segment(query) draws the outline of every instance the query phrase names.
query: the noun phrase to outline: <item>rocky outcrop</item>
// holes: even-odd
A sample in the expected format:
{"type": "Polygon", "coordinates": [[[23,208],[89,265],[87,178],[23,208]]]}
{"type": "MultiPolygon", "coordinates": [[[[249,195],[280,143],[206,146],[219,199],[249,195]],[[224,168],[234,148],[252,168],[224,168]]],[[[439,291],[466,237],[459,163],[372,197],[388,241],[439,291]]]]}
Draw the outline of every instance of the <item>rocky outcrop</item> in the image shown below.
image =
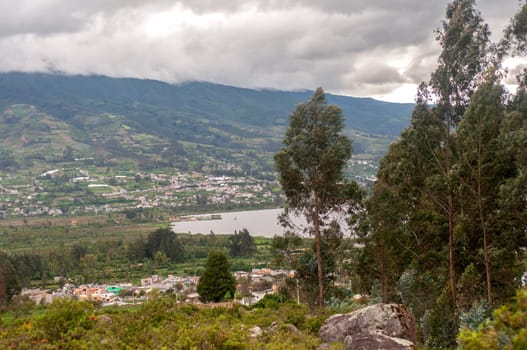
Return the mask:
{"type": "Polygon", "coordinates": [[[414,318],[410,310],[403,305],[397,304],[376,304],[358,310],[348,314],[344,314],[334,315],[324,322],[319,332],[321,338],[325,342],[345,341],[346,349],[390,349],[398,350],[415,349],[414,343],[416,339],[415,322],[414,318]]]}
{"type": "Polygon", "coordinates": [[[370,350],[374,349],[391,350],[416,350],[416,347],[414,343],[408,340],[400,338],[391,337],[381,334],[362,334],[358,335],[352,336],[347,336],[344,341],[345,349],[348,350],[370,350]]]}

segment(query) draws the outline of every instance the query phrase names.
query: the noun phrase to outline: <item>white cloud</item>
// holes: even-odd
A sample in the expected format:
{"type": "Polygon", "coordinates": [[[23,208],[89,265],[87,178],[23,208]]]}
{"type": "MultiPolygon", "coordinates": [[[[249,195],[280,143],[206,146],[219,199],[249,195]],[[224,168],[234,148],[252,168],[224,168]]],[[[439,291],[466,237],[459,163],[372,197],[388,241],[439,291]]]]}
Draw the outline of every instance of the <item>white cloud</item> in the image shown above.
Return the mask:
{"type": "MultiPolygon", "coordinates": [[[[60,70],[68,73],[99,74],[157,79],[172,82],[187,80],[201,80],[254,88],[302,89],[323,86],[326,91],[358,96],[369,96],[412,101],[416,91],[410,93],[411,87],[428,78],[436,63],[439,50],[433,39],[433,30],[439,27],[448,1],[390,0],[248,0],[188,0],[182,1],[156,0],[147,2],[136,0],[21,0],[14,3],[0,2],[0,71],[18,70],[31,71],[60,70]]],[[[491,0],[481,0],[482,13],[499,34],[510,16],[516,11],[518,4],[514,1],[497,3],[491,0]]]]}

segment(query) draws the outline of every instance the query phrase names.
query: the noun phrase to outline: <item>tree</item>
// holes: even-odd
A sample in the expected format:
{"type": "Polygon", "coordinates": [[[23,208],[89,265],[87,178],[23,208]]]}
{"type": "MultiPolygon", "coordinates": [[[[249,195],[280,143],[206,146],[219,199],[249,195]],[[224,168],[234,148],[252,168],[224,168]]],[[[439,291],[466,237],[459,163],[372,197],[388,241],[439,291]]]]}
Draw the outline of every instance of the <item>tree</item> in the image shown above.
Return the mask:
{"type": "MultiPolygon", "coordinates": [[[[464,167],[463,141],[459,135],[460,126],[477,88],[487,73],[490,66],[497,63],[491,55],[488,29],[475,5],[475,0],[454,0],[447,6],[446,19],[437,34],[437,39],[442,49],[436,70],[432,74],[428,84],[422,83],[418,91],[417,101],[410,125],[390,148],[379,169],[378,179],[368,204],[368,212],[371,232],[367,238],[364,261],[378,261],[378,274],[383,290],[383,296],[393,302],[400,291],[404,300],[412,305],[417,318],[428,318],[428,336],[436,346],[452,346],[456,329],[458,300],[458,276],[472,261],[480,247],[474,251],[464,238],[464,225],[468,209],[467,192],[470,187],[466,185],[465,175],[474,173],[472,167],[464,167]],[[405,287],[407,292],[393,289],[405,287]]],[[[494,104],[473,110],[476,114],[485,109],[496,110],[494,104]]],[[[482,222],[477,217],[471,216],[468,220],[482,222]]],[[[462,281],[469,281],[467,274],[462,281]]]]}
{"type": "Polygon", "coordinates": [[[224,300],[228,295],[230,300],[235,295],[236,283],[235,279],[230,271],[230,265],[226,255],[222,252],[218,251],[210,251],[208,257],[204,270],[200,278],[197,287],[197,292],[199,293],[201,302],[218,302],[224,300]]]}
{"type": "Polygon", "coordinates": [[[146,241],[145,252],[146,257],[150,259],[154,259],[156,253],[161,252],[173,262],[181,262],[184,260],[183,251],[183,247],[181,243],[177,238],[176,234],[169,228],[160,228],[154,231],[149,234],[146,241]]]}
{"type": "Polygon", "coordinates": [[[256,245],[253,237],[251,237],[249,231],[245,228],[244,228],[238,232],[235,230],[234,234],[229,237],[228,241],[230,256],[233,257],[245,257],[253,255],[256,251],[256,245]]]}
{"type": "Polygon", "coordinates": [[[429,84],[433,95],[437,97],[436,105],[432,111],[441,122],[443,129],[442,137],[439,144],[431,145],[437,161],[437,172],[443,185],[438,188],[439,192],[444,194],[436,197],[436,203],[447,219],[448,223],[449,270],[452,305],[456,306],[456,279],[454,249],[455,242],[454,231],[458,206],[455,200],[455,185],[453,175],[453,171],[456,161],[455,141],[453,135],[466,109],[479,80],[487,68],[489,48],[489,30],[475,6],[475,0],[455,0],[448,5],[446,14],[447,20],[443,23],[443,27],[437,36],[442,48],[438,66],[432,76],[429,84]]]}
{"type": "Polygon", "coordinates": [[[15,295],[19,293],[21,289],[17,276],[16,271],[6,255],[0,252],[0,305],[9,304],[15,295]]]}
{"type": "Polygon", "coordinates": [[[283,142],[284,146],[274,157],[280,183],[285,194],[288,207],[284,217],[284,225],[291,225],[288,214],[303,214],[310,225],[308,232],[314,236],[316,248],[319,305],[323,307],[325,298],[324,285],[324,272],[321,245],[323,228],[329,218],[329,214],[336,211],[350,200],[344,194],[349,183],[345,182],[343,176],[343,170],[352,155],[351,141],[343,134],[344,123],[341,109],[334,105],[328,105],[322,88],[318,88],[309,101],[298,105],[294,112],[290,116],[290,123],[283,142]]]}
{"type": "Polygon", "coordinates": [[[489,81],[481,85],[471,99],[471,103],[460,125],[458,134],[460,149],[460,166],[459,177],[461,185],[463,215],[466,219],[463,226],[465,233],[469,235],[467,244],[478,242],[474,250],[482,249],[487,291],[486,296],[488,305],[492,305],[492,285],[491,258],[492,238],[503,230],[495,219],[499,210],[497,198],[500,187],[506,179],[515,173],[514,164],[504,151],[500,149],[499,138],[501,122],[504,118],[503,89],[496,81],[497,77],[491,76],[489,81]]]}

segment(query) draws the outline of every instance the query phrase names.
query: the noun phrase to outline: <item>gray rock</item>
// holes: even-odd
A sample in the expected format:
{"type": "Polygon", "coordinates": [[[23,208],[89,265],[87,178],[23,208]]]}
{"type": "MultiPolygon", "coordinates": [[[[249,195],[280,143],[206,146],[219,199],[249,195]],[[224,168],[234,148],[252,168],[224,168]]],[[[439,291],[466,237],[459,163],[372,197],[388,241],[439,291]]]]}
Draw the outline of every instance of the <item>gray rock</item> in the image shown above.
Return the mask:
{"type": "Polygon", "coordinates": [[[328,342],[343,341],[347,334],[348,325],[348,321],[351,314],[335,314],[325,321],[324,322],[319,331],[319,335],[324,342],[328,342]]]}
{"type": "Polygon", "coordinates": [[[379,350],[416,350],[414,343],[408,340],[400,338],[392,337],[382,334],[360,334],[352,336],[347,336],[344,341],[344,346],[345,350],[370,350],[374,349],[379,350]]]}
{"type": "Polygon", "coordinates": [[[110,324],[113,322],[112,318],[106,315],[98,315],[97,318],[98,321],[101,322],[105,323],[110,324]]]}
{"type": "Polygon", "coordinates": [[[352,336],[374,334],[380,334],[395,338],[400,338],[415,342],[416,338],[415,323],[414,317],[409,309],[403,305],[397,304],[376,304],[360,309],[348,314],[343,315],[341,314],[335,315],[326,320],[320,329],[319,334],[323,342],[329,342],[342,341],[348,336],[352,336]]]}
{"type": "Polygon", "coordinates": [[[250,335],[250,337],[255,338],[262,336],[263,332],[261,328],[257,326],[256,326],[249,329],[250,335]]]}

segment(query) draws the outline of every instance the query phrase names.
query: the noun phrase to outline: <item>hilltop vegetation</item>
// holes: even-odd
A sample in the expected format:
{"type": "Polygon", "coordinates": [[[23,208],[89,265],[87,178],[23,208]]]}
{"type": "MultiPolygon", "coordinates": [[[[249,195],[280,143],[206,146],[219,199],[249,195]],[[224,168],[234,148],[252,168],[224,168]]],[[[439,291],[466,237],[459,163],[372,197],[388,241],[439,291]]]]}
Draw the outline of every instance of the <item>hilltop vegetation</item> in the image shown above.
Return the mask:
{"type": "MultiPolygon", "coordinates": [[[[0,346],[5,349],[15,348],[24,349],[77,349],[94,348],[123,349],[269,349],[316,349],[321,342],[317,333],[323,316],[311,316],[306,308],[298,306],[291,301],[273,298],[261,303],[251,310],[237,305],[212,308],[199,308],[193,305],[178,305],[174,298],[163,297],[135,307],[122,309],[102,309],[92,304],[74,301],[57,301],[45,309],[39,309],[28,315],[31,309],[11,320],[3,320],[0,326],[0,346]]],[[[336,346],[331,349],[343,349],[336,346]]]]}

